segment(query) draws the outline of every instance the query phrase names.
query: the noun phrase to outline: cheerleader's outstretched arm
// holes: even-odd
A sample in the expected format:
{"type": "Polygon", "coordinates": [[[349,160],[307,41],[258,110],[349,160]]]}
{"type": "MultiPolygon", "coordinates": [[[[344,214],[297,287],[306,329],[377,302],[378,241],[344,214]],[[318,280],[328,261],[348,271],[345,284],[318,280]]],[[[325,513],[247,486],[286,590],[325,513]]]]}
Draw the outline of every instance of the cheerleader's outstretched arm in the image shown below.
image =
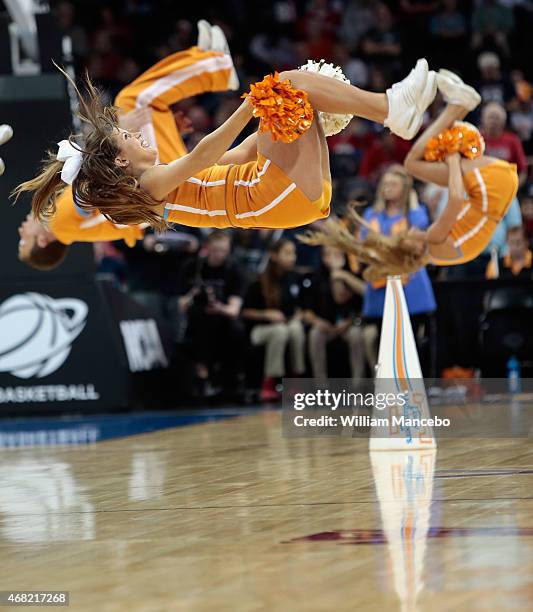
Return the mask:
{"type": "Polygon", "coordinates": [[[140,186],[157,200],[162,200],[168,194],[173,191],[188,178],[201,171],[219,162],[223,154],[227,152],[237,136],[249,122],[252,116],[252,106],[246,99],[237,110],[218,128],[200,141],[191,153],[166,165],[158,165],[150,167],[140,177],[140,186]]]}
{"type": "Polygon", "coordinates": [[[431,225],[427,231],[427,239],[429,243],[440,244],[445,242],[457,220],[457,216],[463,207],[465,190],[462,176],[461,165],[461,156],[458,152],[446,157],[446,163],[448,167],[448,201],[445,208],[442,213],[435,222],[431,225]]]}
{"type": "Polygon", "coordinates": [[[256,160],[257,156],[257,132],[256,132],[246,138],[242,143],[223,154],[217,163],[221,165],[237,164],[238,165],[247,163],[256,160]]]}
{"type": "Polygon", "coordinates": [[[461,106],[448,104],[436,120],[431,123],[415,142],[404,161],[404,165],[407,171],[416,178],[425,182],[430,182],[447,188],[449,179],[447,163],[442,162],[432,162],[424,161],[424,153],[427,145],[430,139],[436,136],[445,129],[451,127],[455,121],[463,119],[466,115],[468,111],[461,106]]]}

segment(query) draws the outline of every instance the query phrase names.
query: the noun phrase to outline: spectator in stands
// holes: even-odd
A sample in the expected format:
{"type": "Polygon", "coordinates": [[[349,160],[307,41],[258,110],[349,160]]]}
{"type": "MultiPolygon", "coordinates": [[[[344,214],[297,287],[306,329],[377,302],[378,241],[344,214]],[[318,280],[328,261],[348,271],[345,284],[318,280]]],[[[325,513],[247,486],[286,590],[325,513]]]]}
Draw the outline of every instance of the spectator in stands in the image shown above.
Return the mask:
{"type": "Polygon", "coordinates": [[[523,147],[517,135],[512,132],[505,130],[507,114],[503,106],[496,102],[491,102],[483,107],[481,119],[481,131],[485,140],[486,147],[485,154],[491,156],[516,164],[519,176],[519,184],[523,185],[527,177],[527,162],[523,147]]]}
{"type": "Polygon", "coordinates": [[[374,66],[383,68],[392,71],[396,71],[400,70],[401,44],[399,31],[395,28],[392,14],[389,8],[384,3],[378,3],[375,8],[375,26],[367,32],[362,41],[361,45],[361,49],[366,59],[371,62],[374,66]]]}
{"type": "Polygon", "coordinates": [[[439,44],[442,44],[445,40],[456,42],[466,33],[466,21],[464,16],[458,9],[458,4],[457,0],[443,0],[440,11],[430,18],[430,32],[439,39],[439,44]]]}
{"type": "Polygon", "coordinates": [[[307,4],[304,15],[298,22],[298,33],[302,43],[306,46],[306,57],[319,59],[322,58],[331,58],[333,54],[333,46],[340,19],[339,13],[336,9],[336,5],[328,0],[310,0],[307,4]]]}
{"type": "MultiPolygon", "coordinates": [[[[297,237],[302,231],[302,227],[296,227],[283,230],[280,236],[294,243],[296,250],[296,259],[293,271],[302,276],[312,274],[320,264],[320,254],[319,250],[298,240],[297,237]]],[[[320,220],[306,226],[311,229],[322,223],[320,220]]]]}
{"type": "Polygon", "coordinates": [[[101,6],[100,11],[100,19],[99,32],[105,31],[109,34],[114,45],[116,45],[123,51],[129,51],[133,41],[133,34],[129,22],[119,14],[119,10],[109,6],[101,6]]]}
{"type": "Polygon", "coordinates": [[[270,259],[265,270],[250,287],[245,299],[242,315],[251,327],[251,343],[256,346],[264,345],[266,349],[264,368],[264,378],[260,398],[265,401],[273,401],[280,398],[276,387],[277,380],[285,375],[285,352],[288,345],[290,349],[291,367],[293,374],[300,377],[305,371],[305,334],[301,316],[301,279],[294,271],[296,259],[296,250],[293,242],[282,238],[271,246],[269,251],[270,259]]]}
{"type": "Polygon", "coordinates": [[[436,65],[444,66],[461,71],[464,71],[464,59],[467,48],[467,42],[466,38],[467,26],[465,17],[458,9],[458,4],[457,0],[443,0],[441,10],[430,19],[430,25],[429,29],[434,38],[434,43],[431,47],[432,51],[432,58],[436,65]]]}
{"type": "Polygon", "coordinates": [[[211,129],[211,120],[205,108],[200,105],[194,105],[189,109],[187,114],[188,118],[192,125],[193,131],[196,132],[208,133],[211,129]]]}
{"type": "Polygon", "coordinates": [[[106,29],[101,29],[95,33],[93,41],[93,51],[88,61],[88,69],[93,79],[110,92],[113,98],[120,88],[120,83],[117,76],[121,70],[124,59],[115,46],[114,46],[111,33],[106,29]]]}
{"type": "Polygon", "coordinates": [[[515,95],[508,106],[510,113],[510,126],[519,137],[525,150],[526,155],[533,154],[533,101],[532,97],[533,89],[530,83],[526,81],[520,71],[514,71],[513,83],[515,90],[515,95]]]}
{"type": "Polygon", "coordinates": [[[385,71],[373,65],[370,65],[369,70],[369,76],[368,87],[369,91],[376,92],[380,92],[389,87],[390,83],[386,78],[385,71]]]}
{"type": "Polygon", "coordinates": [[[474,11],[472,19],[472,46],[475,50],[484,47],[495,47],[504,54],[508,56],[510,50],[508,38],[510,33],[514,27],[514,18],[512,10],[497,0],[481,0],[474,11]]]}
{"type": "Polygon", "coordinates": [[[121,251],[126,262],[126,280],[130,293],[135,300],[144,306],[158,318],[166,321],[171,328],[174,340],[179,341],[182,335],[183,327],[177,304],[179,293],[178,281],[181,267],[185,260],[197,251],[199,246],[199,232],[194,228],[183,228],[180,232],[176,226],[175,230],[159,233],[147,230],[143,239],[137,242],[134,248],[128,248],[122,240],[114,243],[115,248],[121,251]]]}
{"type": "MultiPolygon", "coordinates": [[[[412,177],[407,173],[403,166],[392,166],[384,174],[379,182],[374,205],[365,211],[364,218],[375,231],[390,235],[405,231],[410,227],[425,229],[429,226],[429,219],[426,208],[419,204],[413,185],[412,177]]],[[[431,284],[426,270],[423,268],[415,273],[403,279],[404,288],[408,309],[413,318],[415,333],[419,338],[429,323],[430,316],[437,308],[431,284]]],[[[377,343],[384,307],[386,278],[381,281],[367,285],[363,305],[363,315],[365,322],[363,333],[367,358],[373,369],[377,361],[377,343]]],[[[366,228],[361,229],[363,238],[367,232],[366,228]]]]}
{"type": "Polygon", "coordinates": [[[495,102],[504,106],[513,95],[513,89],[509,80],[503,76],[501,69],[501,63],[497,54],[487,51],[479,55],[477,62],[480,74],[480,80],[476,85],[476,89],[480,94],[484,103],[495,102]]]}
{"type": "Polygon", "coordinates": [[[369,122],[360,118],[354,118],[343,131],[337,134],[328,138],[328,146],[331,154],[351,155],[359,160],[365,151],[374,145],[378,137],[373,131],[369,122]]]}
{"type": "Polygon", "coordinates": [[[431,40],[429,34],[429,22],[432,16],[438,9],[440,5],[439,0],[400,0],[398,10],[398,15],[403,31],[405,52],[408,60],[426,56],[431,40]]]}
{"type": "Polygon", "coordinates": [[[365,358],[360,315],[365,283],[348,270],[346,256],[341,250],[326,246],[321,248],[321,266],[312,278],[310,287],[307,291],[304,319],[311,326],[308,349],[314,378],[327,379],[327,348],[330,343],[341,342],[346,344],[348,348],[351,374],[354,381],[360,380],[364,372],[365,358]]]}
{"type": "Polygon", "coordinates": [[[119,75],[122,71],[126,56],[131,52],[134,35],[127,21],[118,17],[115,13],[115,9],[108,6],[101,6],[99,13],[99,27],[94,33],[92,39],[93,52],[89,59],[89,71],[94,79],[109,89],[113,97],[122,86],[119,75]]]}
{"type": "Polygon", "coordinates": [[[374,10],[374,0],[348,0],[345,7],[340,28],[341,36],[351,52],[356,52],[362,37],[376,25],[376,14],[374,10]]]}
{"type": "Polygon", "coordinates": [[[379,135],[365,151],[359,169],[359,175],[369,181],[375,184],[389,166],[396,164],[401,164],[405,158],[410,148],[410,143],[393,134],[388,130],[383,130],[379,135]]]}
{"type": "MultiPolygon", "coordinates": [[[[184,19],[178,19],[174,25],[174,30],[167,41],[168,46],[170,53],[188,48],[194,44],[195,32],[192,23],[184,19]]],[[[161,57],[163,58],[168,55],[166,53],[161,57]]]]}
{"type": "Polygon", "coordinates": [[[185,263],[181,273],[179,305],[181,312],[187,315],[187,328],[186,337],[190,340],[198,378],[204,390],[208,380],[212,380],[228,396],[233,395],[240,386],[242,381],[244,344],[245,338],[243,325],[239,317],[245,291],[245,276],[240,267],[231,260],[231,234],[217,229],[205,238],[205,253],[185,263]]]}
{"type": "Polygon", "coordinates": [[[123,290],[127,289],[126,282],[126,267],[124,255],[118,250],[113,242],[102,242],[93,243],[94,256],[96,267],[96,273],[98,278],[108,280],[117,288],[123,290]]]}
{"type": "Polygon", "coordinates": [[[366,88],[369,80],[369,73],[367,65],[358,57],[351,57],[347,45],[340,43],[335,43],[333,50],[333,57],[331,58],[333,63],[340,66],[344,73],[351,83],[351,84],[361,88],[366,88]]]}
{"type": "Polygon", "coordinates": [[[310,22],[319,23],[321,28],[326,32],[329,37],[334,38],[340,24],[340,16],[338,3],[327,0],[310,0],[306,3],[305,12],[301,24],[304,35],[306,32],[306,28],[310,22]]]}
{"type": "Polygon", "coordinates": [[[284,70],[293,67],[294,63],[294,43],[290,37],[280,32],[277,24],[267,25],[251,39],[249,50],[251,55],[256,61],[260,62],[260,68],[264,71],[272,70],[274,66],[280,70],[284,70]]]}
{"type": "Polygon", "coordinates": [[[533,183],[530,183],[526,188],[521,199],[521,210],[523,219],[524,227],[528,241],[531,243],[533,240],[533,183]]]}
{"type": "Polygon", "coordinates": [[[54,13],[62,32],[70,37],[72,44],[72,51],[76,65],[79,66],[86,59],[89,50],[88,45],[87,33],[80,25],[76,23],[76,18],[75,9],[72,2],[66,1],[61,1],[54,7],[54,13]]]}
{"type": "Polygon", "coordinates": [[[247,271],[250,276],[256,276],[263,271],[267,263],[269,245],[281,237],[283,230],[262,229],[256,230],[236,229],[233,236],[233,258],[247,271]]]}
{"type": "Polygon", "coordinates": [[[499,278],[524,278],[533,279],[533,254],[529,247],[523,226],[509,228],[507,235],[508,254],[499,260],[495,259],[489,262],[486,271],[486,278],[490,279],[499,278]]]}

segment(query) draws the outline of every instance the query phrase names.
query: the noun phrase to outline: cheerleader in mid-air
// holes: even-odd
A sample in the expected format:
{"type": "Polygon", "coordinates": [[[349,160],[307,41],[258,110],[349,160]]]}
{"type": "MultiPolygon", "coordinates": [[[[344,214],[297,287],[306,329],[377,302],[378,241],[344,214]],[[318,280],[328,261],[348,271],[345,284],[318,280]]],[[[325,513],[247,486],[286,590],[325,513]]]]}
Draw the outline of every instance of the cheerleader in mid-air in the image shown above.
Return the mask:
{"type": "MultiPolygon", "coordinates": [[[[120,92],[115,101],[119,117],[119,126],[132,131],[141,131],[147,140],[157,151],[158,158],[163,162],[169,162],[184,155],[186,151],[171,106],[184,99],[206,92],[217,92],[238,88],[238,81],[226,39],[219,26],[212,26],[204,20],[198,22],[199,36],[197,46],[173,54],[151,67],[120,92]]],[[[144,235],[143,226],[129,226],[113,223],[96,210],[84,210],[75,203],[68,173],[70,168],[69,164],[62,167],[65,188],[56,198],[53,212],[44,222],[29,214],[19,226],[18,256],[20,260],[39,270],[50,270],[60,265],[67,255],[70,245],[76,242],[90,242],[123,240],[131,247],[144,235]]],[[[69,159],[72,150],[67,140],[60,144],[57,155],[58,159],[69,159]]],[[[8,126],[0,126],[0,144],[8,138],[8,126]]]]}
{"type": "Polygon", "coordinates": [[[447,105],[439,117],[428,127],[414,144],[404,163],[407,170],[420,180],[448,187],[448,201],[444,210],[427,230],[412,228],[404,233],[389,237],[377,233],[352,209],[347,213],[351,219],[369,230],[364,240],[360,240],[343,222],[330,221],[317,231],[300,237],[306,243],[332,245],[354,254],[363,262],[369,265],[364,274],[368,281],[380,280],[388,276],[414,272],[428,263],[443,266],[461,264],[476,258],[487,246],[496,227],[506,213],[519,188],[516,165],[483,154],[484,140],[476,127],[461,120],[481,102],[479,94],[450,71],[442,70],[437,75],[438,87],[447,105]]]}
{"type": "Polygon", "coordinates": [[[71,137],[71,154],[64,162],[52,152],[38,177],[16,187],[15,196],[27,191],[33,192],[32,208],[36,218],[45,219],[54,213],[55,196],[63,187],[61,175],[71,181],[77,204],[84,210],[97,209],[112,222],[127,225],[146,223],[161,229],[170,221],[193,226],[283,228],[303,225],[328,216],[331,193],[328,153],[324,132],[312,109],[332,114],[361,116],[383,124],[404,138],[413,138],[422,123],[422,115],[436,94],[436,74],[429,71],[426,60],[419,60],[416,66],[406,78],[382,94],[366,92],[339,80],[304,70],[295,70],[268,77],[253,86],[245,101],[225,123],[202,140],[191,153],[168,163],[158,163],[158,154],[143,135],[120,128],[116,109],[103,106],[97,91],[87,81],[87,98],[80,97],[80,113],[89,128],[83,141],[71,137]],[[236,148],[227,151],[254,114],[261,118],[260,129],[236,148]],[[65,177],[64,164],[69,166],[69,174],[65,177]]]}

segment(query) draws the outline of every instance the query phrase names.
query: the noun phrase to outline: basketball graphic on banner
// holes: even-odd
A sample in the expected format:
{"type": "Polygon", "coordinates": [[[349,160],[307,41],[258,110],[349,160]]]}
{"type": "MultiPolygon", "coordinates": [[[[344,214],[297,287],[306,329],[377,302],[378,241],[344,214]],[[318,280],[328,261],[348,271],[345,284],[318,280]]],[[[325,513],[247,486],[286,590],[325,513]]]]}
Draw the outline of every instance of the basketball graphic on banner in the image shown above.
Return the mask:
{"type": "Polygon", "coordinates": [[[79,299],[67,298],[55,299],[43,294],[30,292],[13,296],[4,301],[0,306],[0,372],[8,372],[17,377],[26,379],[32,377],[42,378],[56,371],[66,360],[71,350],[71,345],[85,327],[88,310],[87,304],[79,299]]]}

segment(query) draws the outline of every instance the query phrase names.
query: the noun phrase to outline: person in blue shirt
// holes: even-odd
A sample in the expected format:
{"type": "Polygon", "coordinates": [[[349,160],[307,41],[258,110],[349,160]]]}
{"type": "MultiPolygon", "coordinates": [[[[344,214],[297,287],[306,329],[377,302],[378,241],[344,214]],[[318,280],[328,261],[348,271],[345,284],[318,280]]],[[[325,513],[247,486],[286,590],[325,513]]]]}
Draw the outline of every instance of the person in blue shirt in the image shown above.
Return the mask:
{"type": "MultiPolygon", "coordinates": [[[[393,165],[386,170],[379,183],[374,204],[364,212],[364,220],[376,231],[386,235],[393,235],[414,226],[424,230],[429,226],[430,221],[426,208],[419,204],[413,185],[412,177],[408,174],[403,166],[393,165]]],[[[367,284],[364,297],[362,313],[366,323],[363,333],[367,358],[373,366],[377,361],[377,342],[384,308],[386,279],[367,284]]],[[[404,278],[403,283],[407,305],[414,324],[415,334],[418,326],[427,324],[428,316],[436,310],[436,304],[432,286],[425,267],[404,278]]],[[[365,227],[361,227],[361,238],[363,239],[368,231],[365,227]]]]}

